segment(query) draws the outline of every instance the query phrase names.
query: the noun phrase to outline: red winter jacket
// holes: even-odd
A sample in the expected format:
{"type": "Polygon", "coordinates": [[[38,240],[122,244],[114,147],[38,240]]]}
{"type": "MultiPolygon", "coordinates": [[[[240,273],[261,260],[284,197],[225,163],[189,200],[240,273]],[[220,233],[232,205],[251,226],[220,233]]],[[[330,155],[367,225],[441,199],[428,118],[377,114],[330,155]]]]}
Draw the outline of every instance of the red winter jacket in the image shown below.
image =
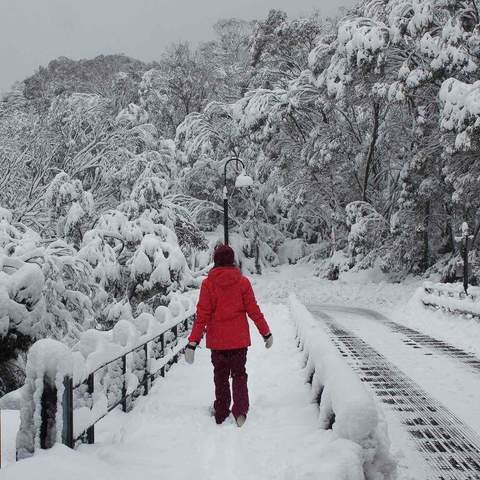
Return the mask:
{"type": "Polygon", "coordinates": [[[251,343],[247,314],[252,319],[261,335],[265,336],[270,330],[268,325],[256,301],[250,281],[242,275],[238,268],[231,266],[227,267],[215,267],[209,273],[207,278],[202,282],[199,300],[197,305],[196,316],[189,341],[199,343],[206,329],[206,347],[213,350],[228,350],[248,347],[251,343]]]}

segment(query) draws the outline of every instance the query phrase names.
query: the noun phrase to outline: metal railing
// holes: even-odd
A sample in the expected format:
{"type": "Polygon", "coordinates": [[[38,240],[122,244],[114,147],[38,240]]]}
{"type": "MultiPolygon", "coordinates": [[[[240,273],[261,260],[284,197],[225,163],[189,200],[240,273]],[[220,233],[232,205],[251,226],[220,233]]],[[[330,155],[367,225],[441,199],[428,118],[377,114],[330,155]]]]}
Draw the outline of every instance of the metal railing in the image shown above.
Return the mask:
{"type": "MultiPolygon", "coordinates": [[[[71,377],[65,377],[64,382],[64,390],[62,402],[63,420],[62,443],[73,449],[78,443],[94,444],[95,438],[95,425],[113,410],[121,405],[122,410],[126,412],[130,410],[134,404],[134,400],[140,396],[148,394],[152,384],[158,376],[163,377],[173,364],[178,362],[179,355],[183,352],[187,343],[186,336],[194,320],[194,314],[183,320],[155,336],[113,359],[106,362],[91,372],[85,380],[75,385],[71,377]],[[93,412],[95,408],[95,396],[101,393],[107,401],[107,407],[86,426],[75,429],[74,419],[75,411],[83,406],[93,412]],[[129,389],[129,378],[132,374],[137,377],[137,384],[129,389]]],[[[41,448],[48,448],[47,445],[41,448]]]]}
{"type": "Polygon", "coordinates": [[[467,294],[460,284],[436,284],[429,282],[425,282],[423,286],[423,291],[421,297],[421,301],[425,306],[446,311],[465,315],[480,316],[480,288],[470,286],[467,294]]]}

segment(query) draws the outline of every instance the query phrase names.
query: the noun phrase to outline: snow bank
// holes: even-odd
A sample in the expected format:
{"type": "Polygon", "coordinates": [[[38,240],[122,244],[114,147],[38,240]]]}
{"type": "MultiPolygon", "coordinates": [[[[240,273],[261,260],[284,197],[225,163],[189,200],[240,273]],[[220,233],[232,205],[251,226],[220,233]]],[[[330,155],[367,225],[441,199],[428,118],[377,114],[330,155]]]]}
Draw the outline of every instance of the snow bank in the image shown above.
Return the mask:
{"type": "Polygon", "coordinates": [[[346,363],[327,335],[321,324],[315,320],[305,306],[299,302],[295,295],[291,294],[288,299],[291,315],[296,325],[299,344],[305,353],[307,381],[312,384],[312,400],[319,404],[319,420],[321,428],[331,429],[337,438],[352,441],[360,447],[364,472],[367,479],[394,479],[395,465],[390,454],[390,443],[385,422],[371,395],[365,388],[358,377],[346,363]]]}
{"type": "Polygon", "coordinates": [[[46,442],[48,447],[62,441],[64,378],[69,377],[73,378],[74,392],[73,396],[74,410],[74,438],[78,438],[84,431],[107,413],[110,406],[118,403],[122,398],[124,379],[122,368],[117,358],[128,353],[126,379],[127,394],[133,393],[144,378],[146,366],[148,373],[153,374],[166,365],[185,348],[186,340],[182,338],[174,341],[173,334],[168,331],[193,315],[195,311],[195,297],[190,294],[175,296],[168,308],[164,306],[157,316],[142,312],[137,318],[120,318],[113,329],[109,331],[88,330],[82,333],[78,342],[72,349],[57,341],[50,339],[40,340],[33,345],[28,354],[26,382],[21,392],[21,422],[17,440],[17,450],[20,459],[30,456],[40,447],[40,435],[42,419],[42,396],[47,385],[47,394],[56,395],[56,408],[52,408],[49,434],[46,442]],[[89,394],[85,382],[91,373],[95,373],[94,378],[94,394],[89,394]],[[160,344],[154,339],[165,332],[164,346],[160,344]],[[149,341],[147,350],[140,347],[149,341]]]}
{"type": "Polygon", "coordinates": [[[480,287],[468,287],[468,296],[464,292],[463,285],[459,283],[455,284],[448,284],[425,282],[423,286],[416,291],[415,298],[421,301],[424,305],[445,310],[451,312],[455,312],[469,315],[480,316],[480,287]]]}

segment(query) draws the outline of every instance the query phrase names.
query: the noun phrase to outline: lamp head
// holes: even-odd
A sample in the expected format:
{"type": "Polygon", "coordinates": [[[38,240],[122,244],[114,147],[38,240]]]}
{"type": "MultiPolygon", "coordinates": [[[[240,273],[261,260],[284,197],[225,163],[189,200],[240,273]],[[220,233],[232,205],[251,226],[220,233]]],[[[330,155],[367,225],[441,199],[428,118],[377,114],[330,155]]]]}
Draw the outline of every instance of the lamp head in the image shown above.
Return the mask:
{"type": "Polygon", "coordinates": [[[249,187],[253,185],[253,180],[250,176],[246,175],[245,170],[242,170],[242,171],[236,179],[235,186],[237,188],[242,188],[249,187]]]}

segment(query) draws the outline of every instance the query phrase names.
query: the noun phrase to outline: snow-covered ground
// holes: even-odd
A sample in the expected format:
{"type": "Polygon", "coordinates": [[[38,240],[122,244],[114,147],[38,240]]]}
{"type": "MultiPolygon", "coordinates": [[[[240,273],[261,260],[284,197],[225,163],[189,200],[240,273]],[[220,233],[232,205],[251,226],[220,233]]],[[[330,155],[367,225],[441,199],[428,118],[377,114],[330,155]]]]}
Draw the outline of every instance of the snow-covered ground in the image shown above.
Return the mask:
{"type": "Polygon", "coordinates": [[[380,271],[372,270],[357,272],[342,272],[338,281],[330,281],[313,276],[313,269],[311,265],[282,266],[282,267],[268,271],[258,283],[265,299],[276,301],[283,299],[291,292],[296,292],[300,300],[307,304],[313,303],[318,304],[361,307],[373,309],[394,321],[403,324],[451,344],[480,357],[480,319],[466,317],[425,308],[416,297],[416,290],[422,287],[423,279],[410,277],[401,283],[392,283],[380,271]]]}
{"type": "MultiPolygon", "coordinates": [[[[73,480],[94,474],[101,479],[125,479],[139,474],[172,476],[176,478],[241,479],[272,478],[286,480],[358,478],[358,461],[355,454],[339,440],[335,440],[333,432],[319,429],[318,406],[311,402],[310,386],[305,384],[302,353],[298,352],[294,340],[294,329],[286,304],[290,293],[295,292],[304,303],[370,308],[397,322],[402,323],[474,353],[479,354],[480,325],[477,321],[426,309],[415,300],[415,290],[421,286],[420,280],[410,280],[401,284],[391,284],[377,272],[350,273],[333,282],[314,277],[311,265],[282,266],[253,278],[254,288],[263,305],[275,338],[274,348],[266,351],[260,337],[254,333],[247,366],[251,396],[251,411],[246,425],[239,430],[231,420],[218,428],[207,412],[214,395],[209,351],[198,350],[195,365],[189,366],[181,361],[164,380],[157,382],[149,396],[140,400],[136,408],[127,415],[114,411],[97,428],[97,443],[93,446],[83,446],[74,452],[59,446],[2,471],[2,480],[20,480],[41,472],[40,478],[60,478],[66,474],[73,480]]],[[[427,355],[408,346],[390,333],[387,327],[374,320],[352,313],[333,317],[363,337],[474,429],[480,432],[480,416],[476,414],[475,399],[480,388],[478,378],[463,366],[439,355],[427,355]]],[[[420,478],[425,472],[425,467],[401,425],[390,412],[386,412],[395,457],[399,463],[401,479],[420,478]]]]}
{"type": "MultiPolygon", "coordinates": [[[[276,271],[267,272],[263,279],[257,281],[257,287],[265,297],[277,301],[294,291],[304,303],[371,309],[398,323],[403,324],[479,356],[480,352],[480,322],[474,319],[433,310],[426,308],[418,301],[416,292],[424,283],[419,279],[409,279],[401,284],[392,284],[379,272],[372,271],[343,273],[339,281],[330,281],[313,277],[311,267],[307,265],[281,267],[276,271]]],[[[423,349],[413,349],[402,342],[399,335],[392,335],[384,325],[364,315],[327,311],[337,321],[356,332],[414,379],[428,392],[473,429],[479,432],[478,393],[480,389],[480,377],[455,359],[444,358],[441,354],[423,349]]],[[[399,479],[409,479],[430,478],[431,472],[402,423],[403,419],[387,408],[383,408],[388,423],[393,455],[397,462],[399,479]]]]}
{"type": "Polygon", "coordinates": [[[251,398],[251,409],[245,426],[239,430],[231,419],[218,427],[208,413],[213,397],[212,369],[208,350],[203,348],[197,351],[195,364],[189,367],[183,360],[171,371],[166,380],[157,382],[149,396],[141,399],[135,409],[127,415],[116,413],[97,429],[97,443],[93,446],[83,446],[74,452],[60,446],[6,468],[2,473],[2,480],[21,480],[32,477],[44,479],[67,477],[74,480],[92,476],[106,480],[110,479],[153,478],[161,474],[163,478],[190,479],[261,479],[304,480],[318,478],[353,480],[361,479],[363,475],[358,453],[348,441],[335,439],[333,432],[319,429],[318,406],[311,402],[310,387],[305,382],[302,363],[303,357],[296,347],[293,329],[286,305],[264,304],[265,313],[271,325],[275,340],[273,349],[266,350],[258,334],[254,335],[254,343],[250,351],[247,365],[251,398]]]}
{"type": "Polygon", "coordinates": [[[354,332],[421,386],[433,397],[440,400],[443,404],[459,418],[480,434],[480,410],[478,406],[478,395],[480,391],[480,376],[477,372],[470,370],[454,359],[438,354],[433,353],[425,348],[413,348],[404,342],[402,336],[394,333],[386,326],[362,314],[331,310],[327,306],[326,311],[341,325],[354,332]]]}

